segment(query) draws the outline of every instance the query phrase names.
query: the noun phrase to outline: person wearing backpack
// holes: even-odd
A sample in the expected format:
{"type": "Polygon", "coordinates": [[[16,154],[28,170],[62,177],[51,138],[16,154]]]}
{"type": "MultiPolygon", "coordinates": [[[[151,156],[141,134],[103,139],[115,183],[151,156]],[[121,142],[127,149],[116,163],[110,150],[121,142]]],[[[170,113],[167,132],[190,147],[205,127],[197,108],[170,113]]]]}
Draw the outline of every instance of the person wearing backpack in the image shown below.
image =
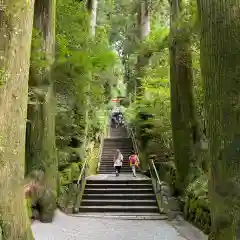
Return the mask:
{"type": "Polygon", "coordinates": [[[114,162],[114,166],[116,171],[116,176],[119,176],[122,165],[123,160],[123,156],[120,150],[118,149],[117,149],[115,154],[113,162],[114,162]]]}
{"type": "Polygon", "coordinates": [[[139,164],[139,160],[137,154],[133,151],[129,158],[129,162],[130,166],[132,169],[133,176],[136,177],[136,166],[137,168],[139,164]]]}

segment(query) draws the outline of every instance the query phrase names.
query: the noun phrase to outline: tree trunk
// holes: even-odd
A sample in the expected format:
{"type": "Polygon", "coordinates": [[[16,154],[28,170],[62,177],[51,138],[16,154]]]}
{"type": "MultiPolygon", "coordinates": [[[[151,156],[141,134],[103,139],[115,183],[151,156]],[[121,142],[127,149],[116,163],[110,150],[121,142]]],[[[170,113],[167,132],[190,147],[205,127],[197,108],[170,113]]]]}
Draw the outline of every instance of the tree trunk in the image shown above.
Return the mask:
{"type": "MultiPolygon", "coordinates": [[[[51,68],[54,61],[55,47],[55,16],[56,0],[36,0],[35,4],[34,27],[34,31],[38,33],[34,36],[37,38],[32,40],[40,42],[39,46],[35,46],[33,41],[31,69],[30,70],[30,100],[28,108],[28,118],[29,122],[27,128],[27,167],[28,165],[27,173],[30,173],[34,170],[43,170],[45,175],[45,182],[47,187],[51,189],[53,198],[56,198],[57,190],[58,165],[56,156],[55,135],[55,97],[53,87],[53,80],[51,74],[51,68]],[[35,60],[36,56],[40,56],[35,60]]],[[[43,221],[50,221],[51,219],[45,220],[43,221]]]]}
{"type": "MultiPolygon", "coordinates": [[[[90,36],[93,40],[94,39],[96,32],[97,13],[98,1],[99,0],[88,0],[87,3],[87,8],[89,15],[90,18],[89,23],[89,29],[90,36]]],[[[89,132],[89,122],[91,110],[91,105],[92,107],[90,94],[91,88],[91,84],[90,82],[92,78],[93,77],[91,72],[89,72],[89,83],[88,83],[86,92],[88,93],[86,101],[86,105],[85,122],[85,135],[84,144],[86,144],[88,132],[89,132]]]]}
{"type": "Polygon", "coordinates": [[[33,238],[27,213],[26,203],[24,193],[24,150],[27,108],[28,84],[30,54],[32,30],[33,16],[33,8],[34,0],[19,0],[17,5],[11,1],[2,0],[1,4],[0,19],[0,63],[1,67],[0,92],[0,193],[0,229],[2,229],[3,240],[29,240],[33,238]]]}
{"type": "Polygon", "coordinates": [[[87,8],[89,12],[90,18],[90,34],[93,38],[95,35],[96,30],[97,14],[98,0],[88,0],[88,4],[87,8]]]}
{"type": "Polygon", "coordinates": [[[193,159],[193,144],[195,144],[195,135],[198,130],[193,97],[193,86],[192,63],[191,54],[189,44],[189,38],[184,31],[184,28],[178,25],[181,9],[181,0],[172,0],[170,3],[171,22],[170,20],[170,45],[169,49],[170,59],[171,106],[171,115],[172,129],[175,163],[177,171],[177,175],[176,188],[181,195],[188,182],[188,175],[190,164],[193,159]]]}
{"type": "Polygon", "coordinates": [[[240,20],[239,21],[240,6],[239,1],[235,0],[225,1],[227,0],[198,0],[199,15],[201,19],[201,69],[204,82],[205,96],[205,106],[207,125],[207,134],[209,139],[210,167],[209,192],[212,224],[211,233],[209,239],[216,240],[223,240],[227,239],[232,240],[239,239],[240,205],[240,184],[239,180],[240,170],[240,153],[239,149],[240,135],[240,123],[239,119],[240,115],[239,101],[240,83],[240,20]]]}
{"type": "MultiPolygon", "coordinates": [[[[139,43],[140,43],[146,39],[150,33],[150,22],[149,5],[149,1],[147,0],[141,0],[139,1],[137,17],[139,32],[139,37],[138,35],[139,43]]],[[[137,59],[136,70],[137,73],[136,78],[136,83],[135,87],[136,87],[135,91],[138,96],[140,96],[142,95],[141,84],[141,79],[144,75],[144,70],[145,66],[147,66],[149,62],[149,57],[144,55],[138,55],[137,59]]]]}

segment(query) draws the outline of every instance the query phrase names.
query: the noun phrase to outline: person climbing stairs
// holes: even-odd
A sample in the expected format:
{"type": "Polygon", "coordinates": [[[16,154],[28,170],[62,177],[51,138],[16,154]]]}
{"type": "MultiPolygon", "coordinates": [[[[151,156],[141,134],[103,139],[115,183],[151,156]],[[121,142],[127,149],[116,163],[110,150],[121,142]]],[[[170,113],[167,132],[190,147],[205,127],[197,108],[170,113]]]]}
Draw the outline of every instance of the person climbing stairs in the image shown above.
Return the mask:
{"type": "Polygon", "coordinates": [[[138,172],[136,178],[133,177],[128,159],[133,150],[133,146],[132,139],[128,137],[126,128],[123,127],[119,128],[110,128],[110,137],[104,139],[102,152],[99,171],[97,175],[88,177],[87,180],[80,208],[80,213],[106,213],[130,215],[136,215],[140,216],[147,215],[153,216],[159,218],[159,210],[153,188],[151,179],[138,172]],[[113,158],[117,148],[119,149],[123,155],[123,164],[120,176],[115,177],[115,171],[113,165],[113,158]]]}
{"type": "Polygon", "coordinates": [[[128,159],[133,149],[132,141],[131,138],[105,138],[103,144],[102,154],[100,163],[99,174],[108,174],[115,173],[115,170],[113,166],[113,159],[116,151],[118,148],[123,156],[123,162],[121,170],[121,173],[131,173],[131,168],[130,168],[128,159]]]}

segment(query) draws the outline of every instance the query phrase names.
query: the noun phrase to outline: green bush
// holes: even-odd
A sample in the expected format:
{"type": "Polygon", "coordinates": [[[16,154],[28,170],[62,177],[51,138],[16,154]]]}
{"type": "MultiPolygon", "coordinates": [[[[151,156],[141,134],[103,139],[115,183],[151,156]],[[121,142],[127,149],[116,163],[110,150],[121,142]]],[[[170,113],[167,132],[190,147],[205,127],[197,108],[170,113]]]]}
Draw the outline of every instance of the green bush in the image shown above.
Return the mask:
{"type": "Polygon", "coordinates": [[[207,234],[210,232],[211,221],[210,217],[209,202],[208,195],[207,197],[208,191],[208,181],[207,176],[206,174],[202,174],[202,175],[193,181],[188,187],[184,201],[184,214],[185,218],[203,231],[207,234]]]}

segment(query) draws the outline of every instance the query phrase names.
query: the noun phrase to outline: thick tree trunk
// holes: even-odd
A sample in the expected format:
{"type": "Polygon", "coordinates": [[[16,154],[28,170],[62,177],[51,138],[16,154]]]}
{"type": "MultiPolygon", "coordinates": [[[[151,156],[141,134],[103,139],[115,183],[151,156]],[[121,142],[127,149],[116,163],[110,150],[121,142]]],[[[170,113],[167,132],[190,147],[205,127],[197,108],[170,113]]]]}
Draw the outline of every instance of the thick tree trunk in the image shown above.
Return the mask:
{"type": "MultiPolygon", "coordinates": [[[[150,21],[149,4],[149,0],[141,0],[139,1],[137,17],[139,31],[139,35],[138,37],[140,42],[144,41],[148,36],[150,33],[150,21]]],[[[137,59],[137,63],[136,68],[137,72],[136,81],[136,89],[135,91],[139,96],[142,95],[141,86],[141,79],[144,75],[144,67],[148,65],[149,61],[149,57],[144,55],[139,55],[137,59]]]]}
{"type": "MultiPolygon", "coordinates": [[[[34,59],[36,54],[40,53],[41,56],[39,64],[32,64],[30,71],[30,101],[28,111],[28,118],[29,122],[27,128],[27,167],[28,165],[27,174],[35,170],[43,170],[45,174],[45,180],[46,186],[50,188],[52,192],[52,197],[55,198],[57,194],[57,188],[58,166],[56,155],[55,136],[55,97],[53,87],[53,81],[51,75],[51,68],[54,60],[55,48],[55,14],[56,0],[36,0],[35,5],[34,25],[35,31],[39,32],[38,36],[40,43],[39,49],[32,47],[32,59],[34,59]]],[[[44,216],[44,221],[50,221],[51,219],[46,220],[44,216]]],[[[49,214],[48,218],[51,218],[49,214]]]]}
{"type": "Polygon", "coordinates": [[[89,12],[90,18],[90,35],[94,37],[95,35],[96,30],[97,14],[98,0],[88,0],[88,4],[87,8],[89,12]]]}
{"type": "MultiPolygon", "coordinates": [[[[96,32],[97,13],[98,5],[98,0],[88,0],[87,3],[87,8],[89,15],[90,19],[89,20],[89,29],[90,36],[93,40],[94,39],[96,32]]],[[[90,94],[91,88],[91,84],[90,82],[92,78],[92,74],[93,73],[89,72],[89,82],[87,86],[87,93],[90,93],[87,95],[86,104],[85,123],[85,137],[84,144],[86,144],[88,132],[89,130],[89,121],[91,109],[90,109],[92,105],[91,102],[90,94]]]]}
{"type": "Polygon", "coordinates": [[[193,97],[193,86],[192,63],[191,54],[189,46],[189,37],[184,32],[184,28],[178,26],[178,23],[181,10],[181,0],[170,0],[171,21],[170,28],[171,28],[169,53],[170,55],[170,72],[171,94],[171,116],[173,140],[175,163],[177,171],[177,178],[176,187],[180,194],[182,193],[188,182],[188,175],[190,164],[193,159],[193,144],[195,144],[197,139],[195,137],[198,132],[198,126],[195,113],[195,109],[193,97]]]}
{"type": "Polygon", "coordinates": [[[225,1],[227,0],[198,0],[199,13],[201,20],[201,67],[205,91],[205,105],[207,125],[207,134],[209,139],[210,155],[210,168],[209,193],[211,210],[212,226],[211,233],[209,239],[218,240],[232,240],[239,239],[240,205],[240,184],[239,180],[240,170],[240,153],[239,149],[240,137],[240,123],[239,119],[240,115],[239,101],[240,83],[240,22],[239,18],[240,8],[240,2],[236,0],[225,1]]]}
{"type": "Polygon", "coordinates": [[[33,238],[27,213],[24,191],[24,153],[27,107],[28,86],[29,66],[32,30],[33,16],[33,0],[19,0],[17,6],[15,2],[3,0],[0,5],[1,10],[0,13],[0,62],[1,69],[0,90],[0,193],[0,226],[4,240],[29,240],[33,238]]]}

